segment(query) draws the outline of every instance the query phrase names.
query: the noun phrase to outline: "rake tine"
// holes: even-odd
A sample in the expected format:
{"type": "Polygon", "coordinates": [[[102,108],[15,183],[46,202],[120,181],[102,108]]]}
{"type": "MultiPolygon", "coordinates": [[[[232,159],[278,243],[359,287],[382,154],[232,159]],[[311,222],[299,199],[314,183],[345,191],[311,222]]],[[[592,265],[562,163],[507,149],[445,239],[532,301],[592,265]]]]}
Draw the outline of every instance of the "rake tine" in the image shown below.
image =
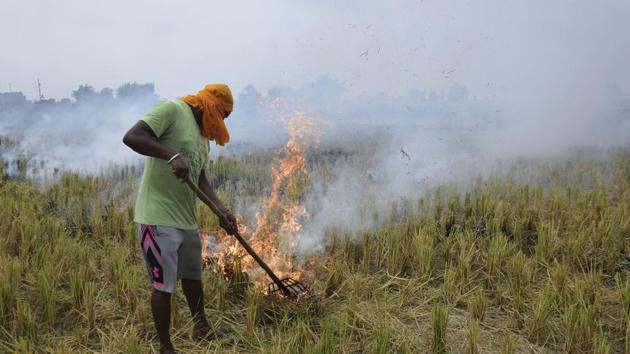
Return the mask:
{"type": "Polygon", "coordinates": [[[267,294],[274,295],[279,293],[288,298],[298,298],[304,295],[309,295],[310,291],[305,285],[298,281],[292,278],[285,278],[280,281],[284,288],[280,288],[277,283],[272,283],[268,284],[268,289],[267,294]]]}

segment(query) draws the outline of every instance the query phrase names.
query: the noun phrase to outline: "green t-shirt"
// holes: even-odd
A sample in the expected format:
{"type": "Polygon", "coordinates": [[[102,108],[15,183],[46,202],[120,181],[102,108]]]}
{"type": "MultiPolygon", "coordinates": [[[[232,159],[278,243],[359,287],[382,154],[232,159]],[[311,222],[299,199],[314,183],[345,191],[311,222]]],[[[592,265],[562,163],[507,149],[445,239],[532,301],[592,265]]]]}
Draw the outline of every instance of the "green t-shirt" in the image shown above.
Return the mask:
{"type": "MultiPolygon", "coordinates": [[[[195,213],[195,195],[185,183],[181,183],[174,175],[166,160],[146,156],[144,170],[139,189],[135,207],[134,221],[143,224],[168,226],[184,229],[193,229],[197,228],[195,213]]],[[[191,179],[196,183],[202,170],[207,167],[209,150],[209,142],[201,135],[199,127],[189,106],[184,102],[178,101],[162,101],[155,105],[141,120],[147,123],[158,138],[158,141],[171,147],[184,157],[189,166],[191,179]]]]}

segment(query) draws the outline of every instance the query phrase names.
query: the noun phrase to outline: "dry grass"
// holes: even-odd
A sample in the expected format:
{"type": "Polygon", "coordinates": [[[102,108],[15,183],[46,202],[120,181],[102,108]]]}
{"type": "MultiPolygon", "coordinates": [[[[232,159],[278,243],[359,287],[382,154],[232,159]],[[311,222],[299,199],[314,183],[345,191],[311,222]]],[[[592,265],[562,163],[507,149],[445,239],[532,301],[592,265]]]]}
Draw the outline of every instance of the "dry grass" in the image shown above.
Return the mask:
{"type": "MultiPolygon", "coordinates": [[[[630,352],[630,154],[622,152],[603,157],[550,162],[529,161],[517,163],[506,176],[476,181],[463,193],[452,187],[440,187],[420,201],[402,201],[381,228],[353,235],[330,229],[321,271],[313,285],[321,296],[300,303],[268,298],[238,282],[210,272],[204,273],[207,312],[214,328],[228,332],[230,341],[198,342],[190,340],[192,325],[181,291],[173,298],[173,333],[175,345],[183,353],[212,352],[369,353],[464,352],[538,353],[555,352],[586,353],[630,352]]],[[[148,303],[149,291],[135,238],[135,228],[130,218],[135,175],[129,171],[113,178],[66,176],[45,190],[23,181],[1,181],[0,233],[0,352],[109,353],[154,352],[156,345],[148,303]]],[[[268,182],[256,177],[269,159],[253,156],[241,160],[220,160],[214,166],[224,196],[252,198],[268,182]]],[[[216,220],[200,205],[198,214],[204,228],[216,228],[216,220]]]]}

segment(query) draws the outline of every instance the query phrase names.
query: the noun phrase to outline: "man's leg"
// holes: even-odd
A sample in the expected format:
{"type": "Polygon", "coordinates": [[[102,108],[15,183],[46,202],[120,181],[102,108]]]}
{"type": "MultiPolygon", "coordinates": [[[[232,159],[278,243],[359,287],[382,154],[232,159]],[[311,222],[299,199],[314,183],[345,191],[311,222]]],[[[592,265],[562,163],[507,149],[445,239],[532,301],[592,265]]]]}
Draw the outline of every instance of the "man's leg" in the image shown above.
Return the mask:
{"type": "Polygon", "coordinates": [[[182,242],[181,236],[171,228],[162,226],[146,225],[139,225],[139,233],[140,243],[149,277],[153,288],[151,298],[151,306],[154,322],[161,346],[160,353],[174,353],[173,346],[169,334],[170,322],[171,294],[175,289],[177,274],[178,254],[178,250],[182,242]]]}
{"type": "Polygon", "coordinates": [[[160,343],[160,351],[172,350],[174,348],[169,336],[170,322],[171,294],[153,288],[151,298],[151,306],[155,325],[158,335],[160,343]]]}
{"type": "Polygon", "coordinates": [[[206,332],[210,328],[206,318],[204,308],[203,289],[201,280],[185,279],[181,279],[182,287],[185,296],[193,319],[195,324],[195,332],[203,331],[206,332]]]}
{"type": "Polygon", "coordinates": [[[193,333],[193,337],[197,338],[204,337],[208,332],[210,328],[205,315],[204,306],[203,291],[201,279],[202,266],[201,251],[202,246],[198,230],[182,230],[183,236],[183,241],[179,251],[178,276],[181,280],[183,291],[188,303],[189,308],[195,324],[193,333]]]}

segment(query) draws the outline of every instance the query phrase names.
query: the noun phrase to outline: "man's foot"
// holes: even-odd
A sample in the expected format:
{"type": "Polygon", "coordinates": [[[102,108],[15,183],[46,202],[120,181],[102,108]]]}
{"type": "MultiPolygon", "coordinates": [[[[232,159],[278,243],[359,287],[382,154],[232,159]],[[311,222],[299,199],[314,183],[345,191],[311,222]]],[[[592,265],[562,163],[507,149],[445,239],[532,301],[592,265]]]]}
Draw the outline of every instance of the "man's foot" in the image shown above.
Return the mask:
{"type": "Polygon", "coordinates": [[[212,330],[209,325],[199,325],[194,327],[192,337],[195,340],[222,340],[227,338],[227,334],[222,331],[218,330],[212,330]]]}
{"type": "Polygon", "coordinates": [[[162,354],[176,354],[176,352],[173,346],[172,345],[170,346],[161,346],[159,350],[159,353],[162,354]]]}
{"type": "Polygon", "coordinates": [[[195,325],[193,331],[192,336],[193,340],[213,339],[210,337],[213,336],[213,332],[208,324],[198,324],[200,325],[195,325]]]}

